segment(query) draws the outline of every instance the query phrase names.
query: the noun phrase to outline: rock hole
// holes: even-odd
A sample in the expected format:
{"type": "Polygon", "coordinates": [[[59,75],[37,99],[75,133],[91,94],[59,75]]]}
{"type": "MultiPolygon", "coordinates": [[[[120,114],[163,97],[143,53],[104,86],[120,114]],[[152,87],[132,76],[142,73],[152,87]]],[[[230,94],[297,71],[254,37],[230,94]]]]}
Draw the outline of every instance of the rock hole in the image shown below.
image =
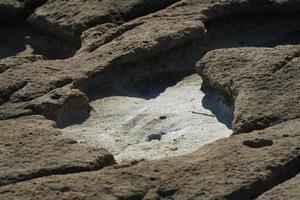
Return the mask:
{"type": "Polygon", "coordinates": [[[199,75],[188,72],[165,72],[152,75],[129,84],[121,84],[123,87],[116,88],[115,90],[111,89],[109,93],[101,93],[98,98],[94,98],[90,104],[94,110],[91,115],[84,123],[67,127],[62,130],[64,134],[76,140],[85,141],[86,144],[105,148],[110,151],[118,162],[145,159],[149,160],[158,159],[191,153],[199,149],[200,146],[231,135],[232,131],[223,124],[219,122],[209,109],[204,108],[201,101],[206,96],[200,89],[203,81],[199,75]],[[205,113],[203,114],[193,114],[195,113],[205,113]]]}
{"type": "Polygon", "coordinates": [[[272,140],[264,139],[255,139],[253,140],[248,140],[243,142],[243,145],[247,146],[251,148],[260,148],[264,147],[271,146],[273,145],[273,141],[272,140]]]}
{"type": "Polygon", "coordinates": [[[178,190],[179,189],[171,189],[159,188],[157,191],[157,193],[160,197],[165,198],[175,195],[178,190]]]}
{"type": "Polygon", "coordinates": [[[56,100],[61,98],[63,96],[60,94],[55,93],[51,95],[51,98],[56,100]]]}
{"type": "MultiPolygon", "coordinates": [[[[291,41],[299,29],[299,16],[282,16],[276,15],[267,17],[263,14],[247,15],[242,15],[211,21],[206,25],[209,29],[206,37],[179,47],[169,52],[156,56],[140,63],[132,63],[112,66],[107,70],[93,76],[81,83],[74,83],[75,87],[80,88],[89,98],[94,111],[86,121],[80,125],[71,126],[63,129],[64,134],[88,144],[105,148],[112,152],[118,162],[139,159],[158,159],[173,156],[187,154],[197,150],[200,146],[231,135],[231,130],[234,111],[234,105],[230,98],[214,89],[205,88],[201,91],[202,81],[200,77],[190,72],[195,68],[195,64],[205,52],[215,49],[224,48],[231,48],[243,46],[274,46],[291,41]],[[147,136],[162,130],[167,132],[160,140],[151,142],[146,141],[147,136]],[[164,121],[160,116],[169,116],[164,121]]],[[[273,145],[269,142],[251,142],[244,142],[253,148],[258,148],[268,145],[273,145]]]]}

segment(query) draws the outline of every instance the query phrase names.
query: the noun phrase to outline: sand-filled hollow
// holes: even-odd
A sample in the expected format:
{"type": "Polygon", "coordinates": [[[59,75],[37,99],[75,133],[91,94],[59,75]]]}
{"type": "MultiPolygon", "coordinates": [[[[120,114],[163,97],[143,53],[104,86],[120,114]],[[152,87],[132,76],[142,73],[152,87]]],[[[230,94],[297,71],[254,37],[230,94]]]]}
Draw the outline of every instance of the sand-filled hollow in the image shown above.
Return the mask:
{"type": "MultiPolygon", "coordinates": [[[[232,131],[223,124],[208,110],[203,107],[203,99],[206,95],[200,90],[202,82],[201,78],[197,74],[187,76],[176,83],[168,86],[164,89],[160,88],[148,88],[147,92],[141,93],[144,89],[134,87],[124,95],[111,95],[91,102],[93,110],[89,119],[82,124],[68,127],[62,130],[65,135],[85,144],[105,148],[110,151],[118,162],[123,161],[146,159],[157,159],[179,155],[188,154],[197,150],[200,146],[214,141],[218,139],[230,136],[232,131]],[[156,94],[158,89],[161,93],[151,97],[151,94],[156,94]]],[[[231,109],[225,105],[218,105],[217,107],[224,110],[223,117],[231,117],[231,109]]],[[[159,84],[150,84],[148,79],[145,84],[154,87],[159,84]]],[[[151,80],[158,81],[159,79],[151,80]]],[[[212,101],[212,104],[217,103],[212,101]]]]}

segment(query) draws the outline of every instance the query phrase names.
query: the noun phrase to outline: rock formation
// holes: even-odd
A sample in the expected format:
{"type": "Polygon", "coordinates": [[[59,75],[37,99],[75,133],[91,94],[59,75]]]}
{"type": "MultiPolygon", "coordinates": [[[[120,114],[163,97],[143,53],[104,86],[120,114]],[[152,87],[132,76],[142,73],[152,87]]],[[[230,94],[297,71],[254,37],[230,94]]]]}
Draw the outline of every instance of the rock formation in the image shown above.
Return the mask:
{"type": "Polygon", "coordinates": [[[0,199],[113,199],[124,200],[157,199],[295,199],[300,199],[300,119],[300,23],[300,1],[296,0],[131,0],[127,1],[113,0],[46,0],[1,0],[0,5],[0,22],[1,26],[0,41],[0,135],[0,199]],[[195,70],[203,79],[202,89],[206,94],[213,92],[222,103],[233,109],[232,136],[204,145],[195,152],[173,157],[117,163],[111,153],[100,147],[81,143],[62,134],[62,128],[83,122],[88,119],[93,111],[91,102],[101,98],[111,92],[124,92],[146,80],[151,80],[163,73],[166,77],[173,73],[190,74],[195,70]]]}

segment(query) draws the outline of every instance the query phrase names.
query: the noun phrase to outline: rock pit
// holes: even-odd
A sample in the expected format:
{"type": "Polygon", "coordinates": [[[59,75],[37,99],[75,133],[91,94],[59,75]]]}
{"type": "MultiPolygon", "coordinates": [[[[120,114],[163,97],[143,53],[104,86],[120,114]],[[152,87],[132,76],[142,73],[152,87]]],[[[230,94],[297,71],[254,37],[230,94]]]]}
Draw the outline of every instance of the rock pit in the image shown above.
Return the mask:
{"type": "Polygon", "coordinates": [[[125,1],[113,0],[1,0],[0,5],[0,172],[0,199],[43,199],[176,200],[195,199],[208,200],[299,199],[300,161],[300,48],[299,44],[300,22],[300,0],[129,0],[125,1]]]}
{"type": "MultiPolygon", "coordinates": [[[[133,86],[130,90],[119,94],[114,94],[91,102],[90,104],[93,110],[89,119],[82,124],[70,126],[62,130],[64,135],[84,144],[91,146],[103,147],[111,152],[118,162],[146,159],[150,160],[192,153],[197,150],[200,146],[231,135],[232,131],[223,124],[212,114],[210,110],[204,108],[202,102],[204,98],[205,94],[200,90],[202,82],[201,77],[195,74],[184,76],[180,73],[174,75],[165,73],[151,80],[140,81],[137,86],[133,86]],[[170,77],[170,81],[160,81],[167,78],[170,77]]],[[[232,121],[230,109],[224,104],[216,101],[209,105],[217,110],[226,109],[230,112],[219,114],[224,119],[226,118],[228,122],[232,121]]]]}

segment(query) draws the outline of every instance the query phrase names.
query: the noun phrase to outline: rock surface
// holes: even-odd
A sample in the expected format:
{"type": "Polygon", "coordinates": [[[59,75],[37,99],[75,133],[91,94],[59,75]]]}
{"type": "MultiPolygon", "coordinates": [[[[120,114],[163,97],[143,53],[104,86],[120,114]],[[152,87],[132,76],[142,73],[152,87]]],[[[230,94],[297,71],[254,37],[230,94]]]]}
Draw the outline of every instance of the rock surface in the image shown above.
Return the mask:
{"type": "Polygon", "coordinates": [[[271,190],[267,192],[258,198],[260,200],[267,200],[286,199],[295,200],[299,199],[300,181],[300,177],[298,174],[297,176],[286,182],[277,186],[271,190]]]}
{"type": "Polygon", "coordinates": [[[200,89],[202,82],[200,77],[196,74],[188,75],[167,73],[169,74],[161,74],[150,82],[146,80],[142,81],[125,91],[116,91],[102,98],[94,100],[90,104],[92,108],[91,115],[84,123],[67,127],[61,130],[64,135],[87,145],[103,147],[112,153],[117,162],[147,159],[150,160],[187,154],[196,151],[200,146],[231,135],[232,131],[223,124],[219,122],[215,116],[208,110],[204,108],[201,102],[205,95],[200,89]]]}
{"type": "Polygon", "coordinates": [[[42,31],[53,34],[59,37],[67,39],[71,42],[75,40],[79,41],[79,38],[82,31],[99,24],[103,24],[113,22],[119,23],[140,16],[144,15],[163,8],[179,0],[151,0],[153,1],[145,0],[131,0],[119,2],[120,1],[102,0],[92,0],[88,1],[74,0],[71,1],[65,0],[58,1],[54,0],[49,0],[44,5],[37,9],[35,13],[29,19],[30,23],[42,31]],[[65,12],[67,9],[67,15],[65,12]]]}
{"type": "Polygon", "coordinates": [[[299,120],[294,120],[265,129],[262,131],[257,131],[247,134],[243,134],[220,140],[203,147],[193,154],[187,156],[155,161],[151,161],[141,162],[132,166],[119,166],[111,167],[95,172],[82,173],[74,175],[53,176],[38,179],[0,188],[0,197],[6,199],[17,197],[30,198],[34,199],[43,197],[47,199],[59,198],[62,199],[74,199],[78,198],[89,199],[129,199],[133,198],[142,199],[158,199],[162,198],[173,199],[253,199],[266,190],[283,181],[288,177],[292,177],[299,169],[300,159],[300,151],[299,147],[300,137],[299,131],[300,124],[299,120]],[[243,142],[252,138],[273,140],[273,146],[258,148],[251,148],[243,145],[243,142]],[[62,186],[69,188],[67,191],[59,191],[62,186]]]}
{"type": "MultiPolygon", "coordinates": [[[[127,1],[105,0],[99,1],[59,0],[1,0],[0,5],[0,22],[1,26],[0,45],[0,199],[150,199],[287,199],[299,199],[300,147],[300,104],[300,57],[299,21],[300,1],[296,0],[151,0],[133,0],[127,1]],[[154,83],[153,77],[161,73],[191,73],[196,67],[204,82],[202,88],[206,94],[217,93],[215,100],[228,104],[234,110],[233,129],[236,134],[203,146],[193,153],[150,161],[138,161],[116,164],[112,154],[101,148],[82,144],[63,135],[60,128],[85,121],[91,117],[93,102],[104,99],[109,91],[126,91],[133,85],[140,84],[144,79],[154,83]]],[[[215,113],[219,120],[229,110],[215,113]]],[[[167,124],[169,118],[162,120],[167,124]]],[[[232,125],[228,120],[226,125],[232,125]]]]}
{"type": "Polygon", "coordinates": [[[53,128],[53,122],[45,120],[44,118],[37,116],[32,116],[30,117],[19,118],[15,120],[5,120],[0,122],[1,133],[0,152],[0,158],[1,162],[0,167],[1,171],[0,176],[0,187],[11,183],[28,180],[30,179],[58,174],[75,173],[85,171],[95,170],[115,163],[113,156],[103,149],[92,148],[80,145],[75,141],[62,136],[61,133],[53,128]]]}
{"type": "Polygon", "coordinates": [[[234,131],[238,133],[247,132],[268,127],[280,122],[300,117],[300,103],[299,99],[300,95],[300,46],[295,45],[293,46],[280,46],[273,48],[237,48],[218,50],[210,52],[198,63],[198,69],[205,82],[207,87],[211,87],[216,89],[225,94],[235,105],[235,118],[233,124],[234,131]]]}

